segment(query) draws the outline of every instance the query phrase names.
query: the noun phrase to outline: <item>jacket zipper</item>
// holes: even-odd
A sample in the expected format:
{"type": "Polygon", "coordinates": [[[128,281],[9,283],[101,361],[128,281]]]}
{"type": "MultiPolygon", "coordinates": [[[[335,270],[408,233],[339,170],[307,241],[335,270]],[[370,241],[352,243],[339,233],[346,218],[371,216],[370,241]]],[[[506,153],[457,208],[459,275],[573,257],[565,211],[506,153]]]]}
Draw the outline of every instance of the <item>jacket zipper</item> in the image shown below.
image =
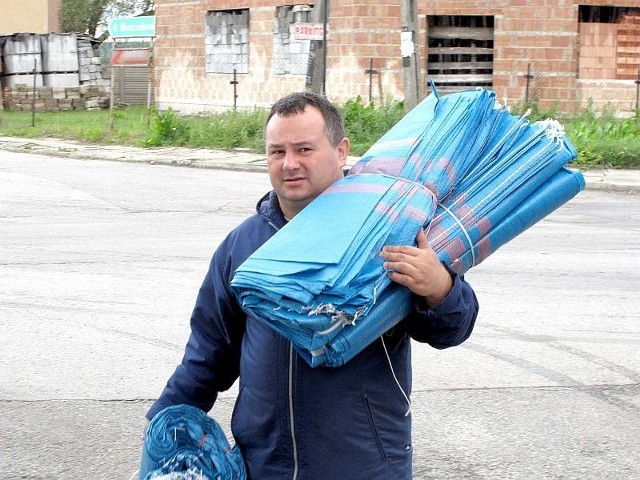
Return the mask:
{"type": "Polygon", "coordinates": [[[276,232],[279,231],[280,228],[275,225],[272,221],[267,219],[267,222],[276,232]]]}
{"type": "Polygon", "coordinates": [[[288,387],[289,401],[290,430],[291,434],[293,451],[293,471],[292,480],[296,480],[298,472],[298,464],[297,447],[295,431],[293,400],[293,366],[294,356],[293,345],[290,341],[289,346],[289,383],[288,387]]]}
{"type": "MultiPolygon", "coordinates": [[[[295,430],[295,428],[293,398],[293,370],[294,354],[293,343],[289,341],[289,361],[288,384],[288,395],[290,426],[290,430],[292,442],[293,456],[293,467],[292,480],[297,480],[298,474],[298,459],[297,444],[295,430]]],[[[272,221],[267,220],[268,224],[272,226],[277,231],[281,230],[272,221]]]]}

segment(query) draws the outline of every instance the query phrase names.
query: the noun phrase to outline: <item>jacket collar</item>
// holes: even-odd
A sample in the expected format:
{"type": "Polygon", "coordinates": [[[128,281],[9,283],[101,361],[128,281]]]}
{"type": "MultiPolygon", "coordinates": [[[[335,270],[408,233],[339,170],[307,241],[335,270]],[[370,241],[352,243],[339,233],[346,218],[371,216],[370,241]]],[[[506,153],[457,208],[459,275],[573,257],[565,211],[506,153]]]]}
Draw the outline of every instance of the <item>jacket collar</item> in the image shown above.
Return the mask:
{"type": "Polygon", "coordinates": [[[266,218],[271,223],[279,229],[283,227],[286,223],[286,221],[280,207],[275,191],[273,190],[263,196],[258,202],[256,206],[257,213],[266,218]]]}

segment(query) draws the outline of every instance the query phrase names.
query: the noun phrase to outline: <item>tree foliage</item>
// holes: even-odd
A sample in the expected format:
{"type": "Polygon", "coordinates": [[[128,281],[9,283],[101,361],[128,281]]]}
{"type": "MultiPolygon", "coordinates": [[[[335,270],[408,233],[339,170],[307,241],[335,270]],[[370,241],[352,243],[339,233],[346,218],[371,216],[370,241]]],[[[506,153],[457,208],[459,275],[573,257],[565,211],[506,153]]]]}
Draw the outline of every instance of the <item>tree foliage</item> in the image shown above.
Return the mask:
{"type": "Polygon", "coordinates": [[[126,16],[138,15],[151,13],[154,8],[153,0],[62,0],[61,4],[62,20],[62,31],[67,32],[86,33],[92,36],[96,36],[99,25],[106,25],[111,18],[126,16]]]}

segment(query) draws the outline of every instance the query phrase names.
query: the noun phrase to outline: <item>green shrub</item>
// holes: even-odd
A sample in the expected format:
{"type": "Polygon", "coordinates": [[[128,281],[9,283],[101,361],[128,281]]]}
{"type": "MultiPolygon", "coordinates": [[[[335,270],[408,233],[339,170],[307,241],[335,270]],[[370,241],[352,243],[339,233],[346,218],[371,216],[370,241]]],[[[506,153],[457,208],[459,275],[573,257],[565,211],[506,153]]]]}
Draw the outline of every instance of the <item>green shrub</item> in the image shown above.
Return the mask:
{"type": "Polygon", "coordinates": [[[171,107],[164,112],[160,113],[154,110],[152,123],[149,130],[149,133],[144,144],[151,147],[167,145],[174,145],[183,146],[189,144],[189,127],[185,120],[174,113],[171,107]]]}
{"type": "Polygon", "coordinates": [[[565,127],[567,137],[579,151],[575,164],[585,167],[602,167],[635,168],[640,167],[640,118],[617,118],[614,112],[604,110],[597,113],[591,109],[587,109],[572,117],[565,127]]]}
{"type": "Polygon", "coordinates": [[[222,149],[245,148],[263,152],[263,126],[267,113],[264,109],[254,109],[247,111],[241,111],[231,110],[222,114],[191,119],[192,125],[191,146],[222,149]]]}
{"type": "Polygon", "coordinates": [[[640,137],[633,139],[622,139],[591,141],[583,145],[578,148],[579,154],[575,162],[577,166],[588,167],[595,167],[636,168],[640,167],[640,137]]]}
{"type": "MultiPolygon", "coordinates": [[[[233,110],[218,114],[201,116],[185,116],[176,114],[171,108],[162,113],[155,111],[150,112],[143,106],[132,106],[113,110],[50,112],[36,112],[34,127],[31,112],[2,111],[0,118],[0,135],[31,138],[48,137],[108,144],[155,146],[182,146],[217,149],[244,148],[264,153],[263,138],[263,125],[268,113],[267,109],[233,110]]],[[[553,117],[563,124],[567,137],[580,152],[574,164],[581,167],[640,168],[640,114],[633,118],[617,118],[614,111],[597,111],[590,107],[570,114],[562,114],[553,108],[541,109],[535,101],[525,105],[512,107],[511,112],[517,115],[529,110],[527,118],[532,122],[553,117]]],[[[345,118],[346,132],[351,142],[351,154],[357,156],[362,154],[404,116],[403,102],[388,100],[384,106],[377,107],[357,97],[339,107],[345,118]]]]}
{"type": "Polygon", "coordinates": [[[615,111],[605,109],[598,111],[593,108],[591,104],[586,108],[569,114],[562,114],[554,108],[544,110],[540,108],[536,102],[530,102],[524,105],[512,108],[512,113],[521,115],[527,112],[527,118],[532,122],[549,118],[553,118],[557,120],[564,126],[567,139],[578,149],[578,155],[574,162],[576,166],[588,168],[593,167],[640,168],[640,114],[630,118],[618,118],[615,111]]]}
{"type": "Polygon", "coordinates": [[[349,137],[351,145],[351,154],[356,156],[364,154],[377,140],[400,120],[404,114],[404,104],[401,102],[391,102],[384,106],[377,108],[371,103],[365,105],[359,96],[354,100],[350,100],[340,108],[345,121],[346,136],[349,137]]]}

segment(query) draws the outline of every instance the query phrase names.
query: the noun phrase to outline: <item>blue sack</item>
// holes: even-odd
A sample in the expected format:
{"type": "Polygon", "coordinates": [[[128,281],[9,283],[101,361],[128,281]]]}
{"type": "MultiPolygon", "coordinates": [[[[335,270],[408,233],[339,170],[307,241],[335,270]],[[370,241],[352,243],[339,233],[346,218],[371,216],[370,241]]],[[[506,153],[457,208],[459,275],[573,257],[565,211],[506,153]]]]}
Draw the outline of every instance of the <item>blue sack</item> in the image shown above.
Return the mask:
{"type": "Polygon", "coordinates": [[[238,446],[231,447],[223,430],[217,422],[200,409],[187,405],[177,405],[163,409],[151,421],[145,436],[141,459],[139,480],[151,480],[155,478],[178,478],[186,480],[246,480],[245,466],[238,446]]]}
{"type": "Polygon", "coordinates": [[[378,253],[384,245],[414,244],[418,229],[423,228],[431,246],[445,264],[460,274],[477,265],[504,244],[575,196],[585,186],[582,174],[564,167],[578,155],[558,122],[548,120],[531,123],[497,104],[494,93],[484,89],[469,90],[442,96],[433,93],[406,115],[365,153],[345,177],[333,184],[247,259],[234,273],[231,286],[242,308],[290,340],[304,359],[312,366],[339,366],[346,362],[408,314],[413,302],[409,290],[389,281],[378,253]]]}

